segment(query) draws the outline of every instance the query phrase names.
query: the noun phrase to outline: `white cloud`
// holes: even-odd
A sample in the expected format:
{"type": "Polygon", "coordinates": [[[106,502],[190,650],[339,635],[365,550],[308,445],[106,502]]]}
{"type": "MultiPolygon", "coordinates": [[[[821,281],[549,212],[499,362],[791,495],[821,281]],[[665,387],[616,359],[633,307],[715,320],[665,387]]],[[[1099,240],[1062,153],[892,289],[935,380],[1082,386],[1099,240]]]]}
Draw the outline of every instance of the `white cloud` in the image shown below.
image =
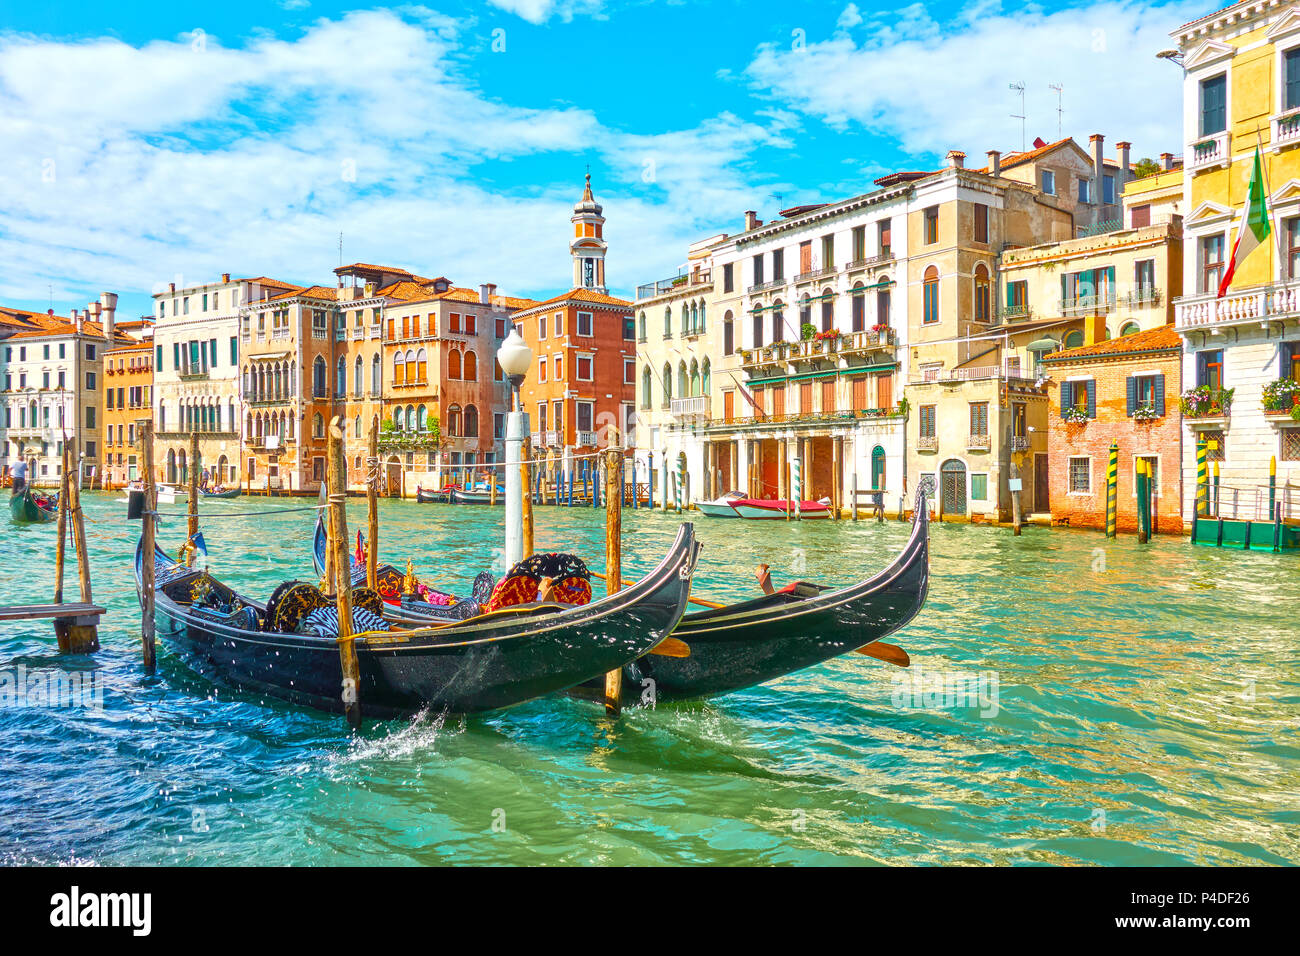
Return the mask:
{"type": "Polygon", "coordinates": [[[1168,32],[1203,12],[1204,2],[1106,2],[1054,11],[1031,5],[1008,10],[995,0],[981,0],[964,8],[951,22],[938,23],[921,3],[866,17],[852,4],[840,16],[836,34],[797,51],[770,44],[760,48],[745,72],[754,89],[788,107],[838,127],[856,126],[895,138],[906,152],[936,157],[955,147],[981,158],[986,149],[1020,147],[1019,99],[1008,89],[1010,82],[1025,82],[1029,137],[1057,138],[1056,96],[1048,84],[1065,84],[1064,133],[1086,142],[1087,135],[1101,131],[1110,142],[1131,139],[1139,156],[1181,148],[1181,75],[1153,54],[1168,44],[1168,32]]]}
{"type": "Polygon", "coordinates": [[[0,302],[44,302],[48,283],[65,303],[105,288],[139,296],[179,275],[198,282],[228,271],[307,281],[330,281],[341,230],[348,260],[384,261],[470,285],[492,280],[514,294],[554,291],[568,282],[568,218],[581,190],[583,162],[599,158],[613,174],[594,181],[609,218],[611,282],[625,291],[663,270],[704,229],[736,217],[752,201],[755,149],[784,146],[794,115],[773,109],[757,123],[725,113],[689,128],[648,135],[609,126],[583,107],[522,108],[487,97],[470,78],[477,70],[454,22],[431,12],[368,11],[316,22],[294,41],[264,35],[237,49],[190,34],[137,47],[110,38],[68,42],[0,34],[0,263],[0,302]],[[572,170],[553,181],[501,189],[492,181],[493,163],[546,161],[552,170],[557,156],[572,170]]]}
{"type": "Polygon", "coordinates": [[[605,0],[488,0],[490,5],[514,14],[527,21],[536,25],[544,23],[554,17],[566,22],[571,21],[575,16],[585,14],[599,17],[602,13],[605,0]]]}

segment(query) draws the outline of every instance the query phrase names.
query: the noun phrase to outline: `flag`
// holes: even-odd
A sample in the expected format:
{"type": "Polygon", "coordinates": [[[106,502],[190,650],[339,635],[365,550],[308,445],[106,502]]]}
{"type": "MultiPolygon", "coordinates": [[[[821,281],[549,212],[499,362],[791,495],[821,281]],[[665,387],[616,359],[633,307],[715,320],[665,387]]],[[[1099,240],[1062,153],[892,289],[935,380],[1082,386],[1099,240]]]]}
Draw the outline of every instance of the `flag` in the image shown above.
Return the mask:
{"type": "Polygon", "coordinates": [[[1267,207],[1260,149],[1257,145],[1243,219],[1239,227],[1231,256],[1217,292],[1217,297],[1222,298],[1226,293],[1234,277],[1237,265],[1270,236],[1271,228],[1267,207]]]}
{"type": "Polygon", "coordinates": [[[757,418],[766,418],[766,414],[753,397],[733,375],[728,373],[742,396],[753,409],[757,418]]]}

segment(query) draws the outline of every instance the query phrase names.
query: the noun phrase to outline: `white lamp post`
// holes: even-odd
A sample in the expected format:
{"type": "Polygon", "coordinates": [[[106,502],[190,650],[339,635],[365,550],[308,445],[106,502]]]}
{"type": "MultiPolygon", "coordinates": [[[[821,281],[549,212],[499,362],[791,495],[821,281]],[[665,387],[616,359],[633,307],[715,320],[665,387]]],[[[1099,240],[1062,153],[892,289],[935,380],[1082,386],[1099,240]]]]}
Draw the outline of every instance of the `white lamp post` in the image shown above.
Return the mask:
{"type": "Polygon", "coordinates": [[[523,559],[523,490],[520,465],[523,440],[528,431],[527,417],[523,411],[519,390],[532,363],[532,351],[514,327],[497,352],[497,359],[511,386],[514,401],[507,417],[506,429],[505,520],[505,558],[507,569],[523,559]]]}

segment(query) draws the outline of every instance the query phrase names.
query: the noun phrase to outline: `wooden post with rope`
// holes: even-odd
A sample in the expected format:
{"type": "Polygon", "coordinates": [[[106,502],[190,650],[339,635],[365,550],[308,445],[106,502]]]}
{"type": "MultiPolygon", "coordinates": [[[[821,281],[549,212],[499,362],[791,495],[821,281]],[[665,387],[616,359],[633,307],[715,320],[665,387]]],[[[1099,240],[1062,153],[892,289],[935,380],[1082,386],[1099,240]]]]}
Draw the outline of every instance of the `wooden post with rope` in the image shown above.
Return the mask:
{"type": "Polygon", "coordinates": [[[198,492],[199,482],[198,441],[197,432],[192,428],[190,434],[188,458],[189,464],[187,479],[187,492],[188,496],[187,511],[187,537],[186,544],[192,547],[194,538],[198,532],[198,492]]]}
{"type": "MultiPolygon", "coordinates": [[[[91,605],[90,575],[83,518],[76,483],[70,479],[68,466],[75,458],[70,452],[66,438],[64,444],[58,513],[58,529],[59,539],[56,550],[56,581],[55,604],[63,604],[63,578],[65,554],[65,535],[70,517],[79,572],[81,597],[82,604],[91,605]]],[[[54,621],[59,650],[68,653],[89,653],[99,649],[97,625],[85,619],[59,618],[54,621]]]]}
{"type": "MultiPolygon", "coordinates": [[[[606,584],[607,594],[611,595],[621,590],[621,512],[622,498],[618,486],[621,481],[621,468],[622,454],[618,446],[618,432],[610,428],[610,446],[606,453],[606,584]]],[[[622,668],[616,668],[605,675],[605,708],[607,717],[619,717],[621,710],[622,668]]]]}
{"type": "Polygon", "coordinates": [[[342,417],[331,417],[328,434],[328,473],[329,507],[332,516],[329,545],[332,555],[333,587],[338,618],[337,642],[340,655],[344,712],[350,726],[355,730],[361,726],[360,678],[358,658],[353,638],[351,592],[351,571],[348,551],[346,513],[346,470],[342,417]]]}
{"type": "Polygon", "coordinates": [[[368,438],[368,457],[366,461],[366,487],[368,524],[367,561],[367,587],[377,591],[378,537],[379,532],[377,508],[379,459],[378,454],[378,418],[372,418],[368,438]]]}
{"type": "Polygon", "coordinates": [[[529,461],[531,454],[531,441],[526,433],[521,443],[521,460],[520,464],[521,476],[522,532],[522,558],[526,559],[533,554],[533,509],[530,467],[529,461]]]}
{"type": "Polygon", "coordinates": [[[69,482],[68,476],[69,456],[67,441],[65,434],[62,456],[62,467],[57,515],[56,574],[54,594],[54,603],[63,603],[63,591],[65,556],[65,546],[67,530],[69,482]]]}
{"type": "Polygon", "coordinates": [[[157,491],[154,464],[154,435],[152,419],[142,419],[138,421],[144,469],[144,499],[142,519],[141,591],[140,598],[142,617],[142,660],[146,674],[153,674],[156,666],[154,604],[157,491]]]}

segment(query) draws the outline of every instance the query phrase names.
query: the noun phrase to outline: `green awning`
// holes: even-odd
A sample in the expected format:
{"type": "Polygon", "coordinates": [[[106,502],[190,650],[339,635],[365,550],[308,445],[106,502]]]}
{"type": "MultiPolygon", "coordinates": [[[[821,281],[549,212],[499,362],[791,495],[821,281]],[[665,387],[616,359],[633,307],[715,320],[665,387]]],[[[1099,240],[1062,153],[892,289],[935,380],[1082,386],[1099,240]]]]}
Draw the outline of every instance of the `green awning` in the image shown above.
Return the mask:
{"type": "Polygon", "coordinates": [[[1049,337],[1045,337],[1032,342],[1026,346],[1028,351],[1054,351],[1060,348],[1060,343],[1049,337]]]}
{"type": "Polygon", "coordinates": [[[771,384],[792,382],[841,376],[845,377],[873,372],[890,371],[898,368],[898,362],[882,363],[882,364],[821,371],[788,376],[780,376],[761,379],[751,379],[741,384],[748,386],[761,386],[771,384]]]}

